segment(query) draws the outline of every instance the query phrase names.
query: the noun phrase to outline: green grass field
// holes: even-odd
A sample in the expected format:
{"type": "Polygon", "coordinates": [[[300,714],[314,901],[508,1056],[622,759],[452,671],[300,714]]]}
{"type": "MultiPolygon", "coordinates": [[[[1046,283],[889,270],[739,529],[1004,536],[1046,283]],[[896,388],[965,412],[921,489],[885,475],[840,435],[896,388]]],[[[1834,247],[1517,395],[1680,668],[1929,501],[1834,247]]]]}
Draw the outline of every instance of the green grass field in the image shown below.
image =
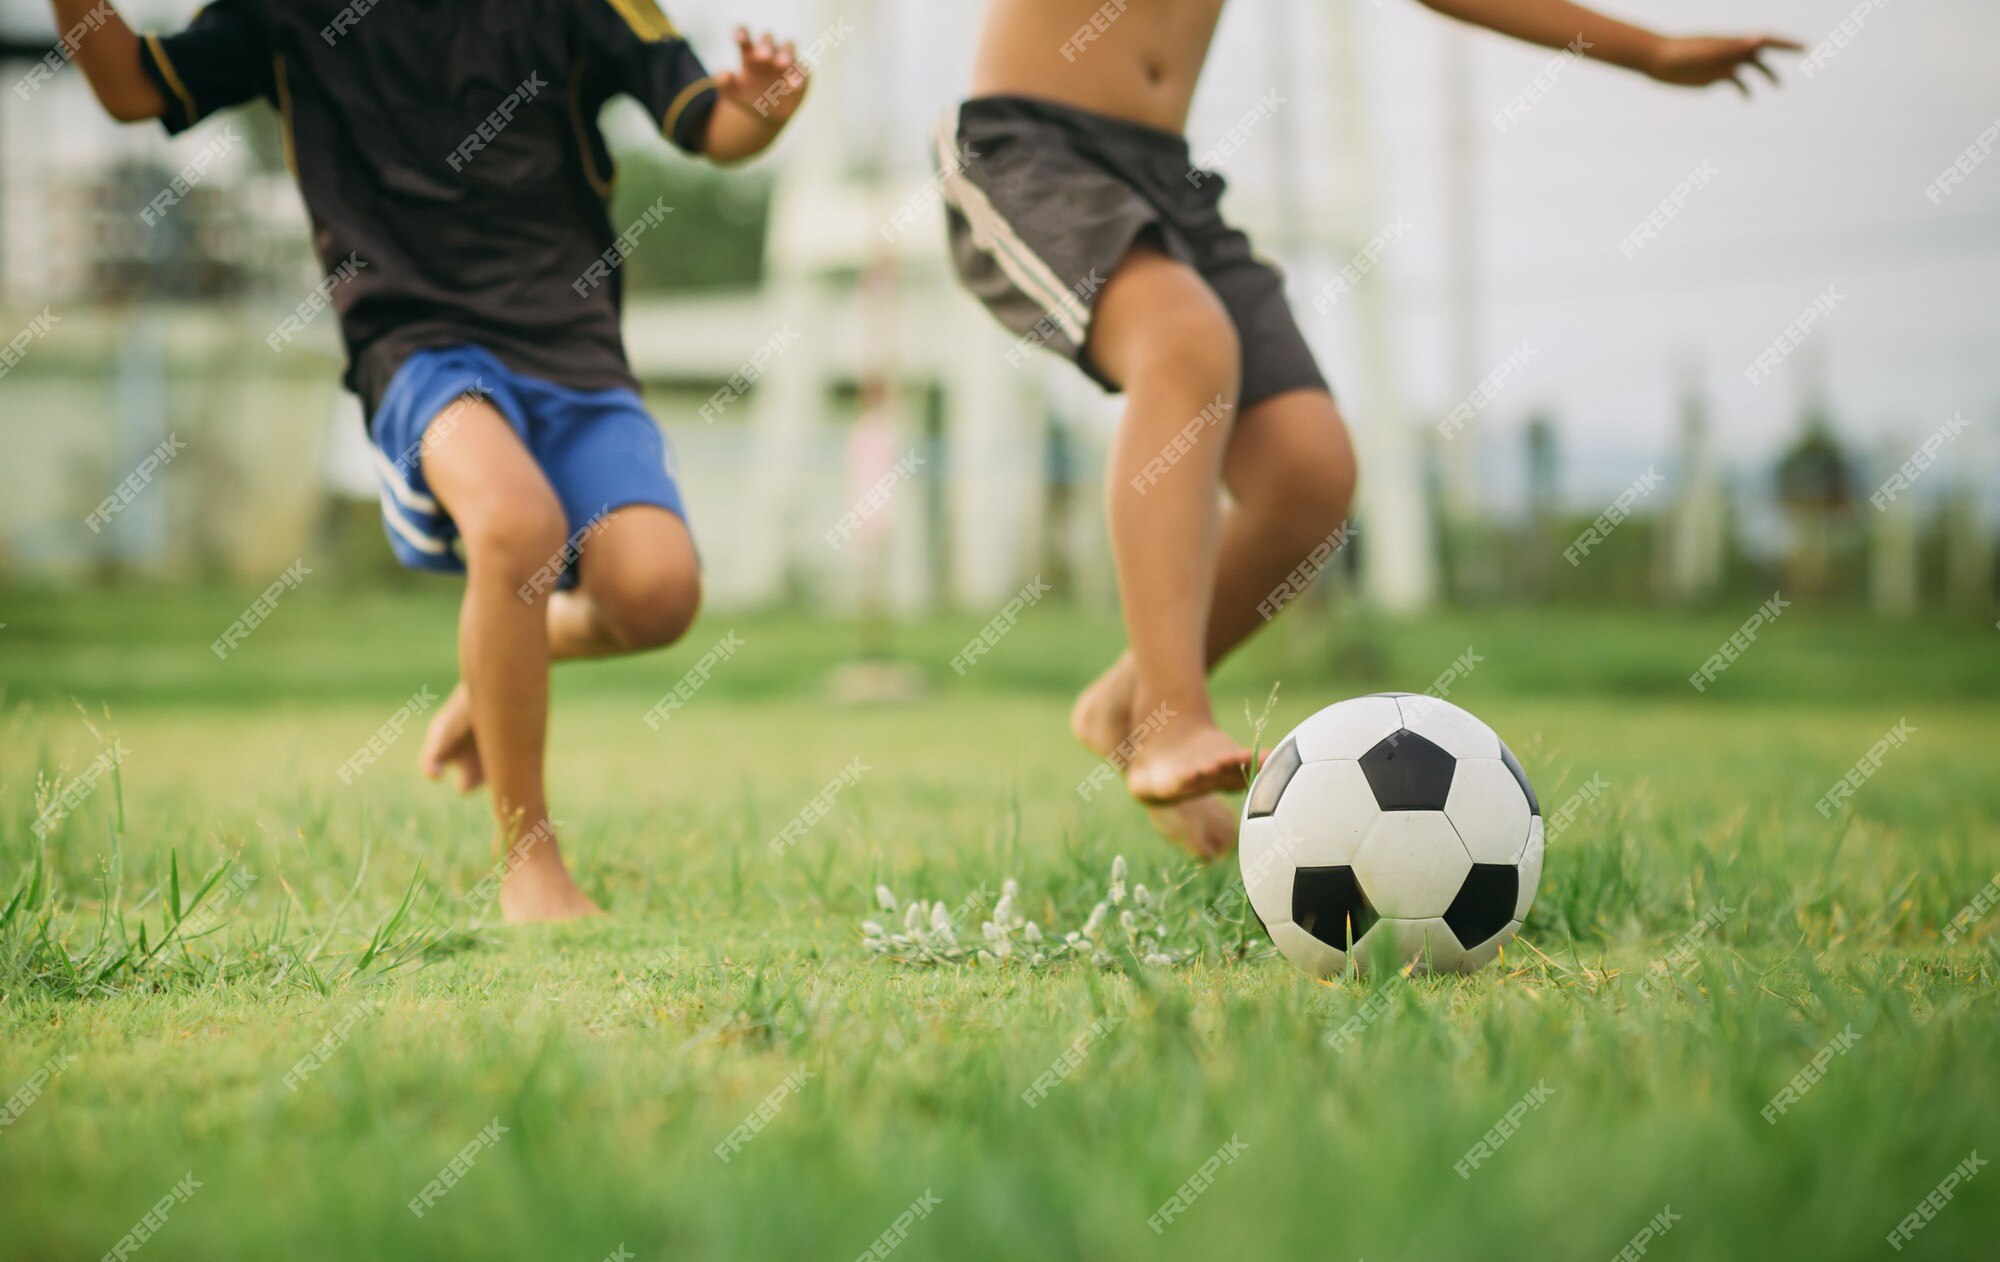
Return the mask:
{"type": "MultiPolygon", "coordinates": [[[[452,684],[450,589],[366,595],[300,589],[225,663],[206,647],[247,601],[245,592],[0,593],[0,1258],[105,1257],[130,1233],[148,1262],[180,1258],[847,1258],[894,1251],[899,1259],[1228,1258],[1881,1258],[1899,1253],[1886,1239],[1969,1155],[2000,1156],[2000,910],[1945,931],[2000,870],[2000,633],[1983,621],[1896,629],[1792,610],[1702,696],[1685,680],[1748,613],[1461,612],[1416,626],[1291,618],[1223,675],[1223,712],[1239,716],[1280,686],[1266,741],[1326,702],[1384,686],[1421,690],[1470,646],[1484,660],[1451,693],[1509,739],[1551,810],[1596,776],[1608,787],[1551,844],[1540,897],[1518,947],[1480,976],[1315,982],[1199,914],[1232,903],[1233,865],[1199,873],[1176,861],[1127,803],[1076,794],[1093,762],[1065,736],[1067,698],[1117,642],[1106,617],[1038,607],[963,681],[945,665],[984,616],[899,629],[891,644],[933,680],[926,699],[896,708],[837,708],[821,699],[826,674],[857,642],[852,626],[793,617],[710,615],[685,646],[647,660],[566,668],[557,681],[553,800],[580,877],[613,918],[585,926],[502,931],[469,896],[489,869],[484,808],[422,781],[413,768],[421,720],[348,787],[337,770],[414,691],[452,684]],[[859,941],[877,886],[953,904],[1015,876],[1026,914],[1061,929],[1083,921],[1118,853],[1167,903],[1174,939],[1200,953],[1177,967],[917,967],[872,957],[859,941]],[[640,717],[727,630],[744,645],[659,732],[640,717]],[[1831,821],[1813,805],[1898,720],[1915,732],[1831,821]],[[769,840],[856,757],[867,769],[788,855],[769,840]],[[47,796],[84,777],[103,747],[93,729],[126,752],[40,841],[33,830],[47,796]],[[1190,1179],[1207,1185],[1156,1232],[1149,1223],[1190,1179]],[[1769,1122],[1766,1107],[1801,1072],[1818,1081],[1769,1122]],[[1473,1167],[1466,1155],[1497,1127],[1510,1133],[1473,1167]]],[[[1937,1195],[1902,1254],[1988,1258],[2000,1219],[2000,1173],[1977,1172],[1937,1195]]]]}

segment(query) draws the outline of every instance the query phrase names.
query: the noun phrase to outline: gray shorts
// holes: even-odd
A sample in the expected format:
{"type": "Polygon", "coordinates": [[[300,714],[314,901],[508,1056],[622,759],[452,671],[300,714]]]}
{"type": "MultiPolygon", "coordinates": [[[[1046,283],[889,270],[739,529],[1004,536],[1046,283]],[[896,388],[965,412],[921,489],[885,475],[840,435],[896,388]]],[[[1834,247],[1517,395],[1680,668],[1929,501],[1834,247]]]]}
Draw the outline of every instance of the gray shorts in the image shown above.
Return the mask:
{"type": "Polygon", "coordinates": [[[1032,97],[992,96],[969,99],[941,120],[935,141],[954,261],[963,284],[1021,339],[1009,359],[1026,355],[1038,344],[1070,359],[1107,391],[1120,389],[1091,360],[1085,346],[1097,295],[1136,244],[1149,243],[1198,271],[1221,300],[1239,336],[1242,370],[1239,404],[1245,408],[1289,390],[1327,388],[1284,295],[1282,275],[1254,254],[1246,236],[1223,221],[1218,205],[1225,185],[1220,175],[1194,167],[1184,136],[1032,97]]]}

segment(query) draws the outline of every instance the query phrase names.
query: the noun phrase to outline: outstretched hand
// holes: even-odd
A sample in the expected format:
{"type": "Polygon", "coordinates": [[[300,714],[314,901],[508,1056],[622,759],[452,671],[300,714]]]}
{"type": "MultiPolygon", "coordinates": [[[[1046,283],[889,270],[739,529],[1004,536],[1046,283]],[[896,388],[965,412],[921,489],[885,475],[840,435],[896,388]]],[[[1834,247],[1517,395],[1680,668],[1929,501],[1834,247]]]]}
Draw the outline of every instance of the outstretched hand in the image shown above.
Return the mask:
{"type": "Polygon", "coordinates": [[[754,43],[747,29],[738,27],[733,36],[741,54],[741,68],[717,73],[715,79],[717,90],[723,99],[751,112],[774,125],[783,125],[795,113],[803,97],[809,78],[806,68],[798,62],[794,45],[789,41],[779,45],[768,32],[754,43]]]}
{"type": "Polygon", "coordinates": [[[1774,88],[1780,81],[1765,58],[1774,51],[1800,52],[1802,45],[1791,40],[1772,36],[1746,37],[1701,37],[1669,38],[1662,41],[1648,73],[1657,81],[1682,86],[1701,87],[1724,81],[1732,82],[1746,97],[1751,93],[1744,73],[1750,68],[1762,74],[1774,88]]]}

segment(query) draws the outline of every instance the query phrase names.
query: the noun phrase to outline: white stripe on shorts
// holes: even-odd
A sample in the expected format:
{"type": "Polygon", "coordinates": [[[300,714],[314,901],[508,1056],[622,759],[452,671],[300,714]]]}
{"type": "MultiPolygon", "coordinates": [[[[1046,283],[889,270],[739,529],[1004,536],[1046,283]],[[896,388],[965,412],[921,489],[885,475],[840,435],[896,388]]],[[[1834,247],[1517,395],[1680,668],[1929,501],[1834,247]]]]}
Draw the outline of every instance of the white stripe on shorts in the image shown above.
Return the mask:
{"type": "Polygon", "coordinates": [[[369,448],[384,486],[394,496],[396,500],[412,510],[430,515],[437,515],[440,510],[436,500],[411,488],[398,470],[371,441],[369,448]]]}
{"type": "Polygon", "coordinates": [[[941,116],[935,136],[944,197],[964,214],[972,230],[974,244],[991,255],[1007,275],[1030,299],[1038,303],[1077,347],[1084,345],[1090,316],[1086,306],[1024,242],[977,185],[965,177],[959,158],[954,124],[957,114],[954,109],[941,116]]]}
{"type": "Polygon", "coordinates": [[[442,539],[421,531],[404,517],[401,511],[388,495],[384,494],[381,500],[383,518],[394,531],[413,547],[423,552],[434,555],[445,555],[449,550],[442,539]]]}

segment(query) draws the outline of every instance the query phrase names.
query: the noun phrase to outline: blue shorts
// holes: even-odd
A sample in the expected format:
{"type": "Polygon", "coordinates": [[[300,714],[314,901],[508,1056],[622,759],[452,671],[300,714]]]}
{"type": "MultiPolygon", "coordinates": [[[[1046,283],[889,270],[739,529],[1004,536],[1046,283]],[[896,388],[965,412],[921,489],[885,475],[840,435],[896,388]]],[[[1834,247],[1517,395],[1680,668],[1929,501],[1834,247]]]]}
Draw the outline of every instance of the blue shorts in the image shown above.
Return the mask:
{"type": "MultiPolygon", "coordinates": [[[[551,484],[564,509],[573,550],[589,526],[614,509],[635,504],[660,506],[685,520],[687,516],[664,435],[631,388],[579,390],[513,371],[488,351],[470,344],[415,351],[396,371],[371,418],[371,442],[377,470],[385,532],[400,563],[412,569],[461,574],[466,572],[457,528],[425,482],[421,457],[447,438],[468,397],[489,403],[507,419],[551,484]]],[[[560,585],[573,586],[576,567],[569,565],[560,585]]]]}

